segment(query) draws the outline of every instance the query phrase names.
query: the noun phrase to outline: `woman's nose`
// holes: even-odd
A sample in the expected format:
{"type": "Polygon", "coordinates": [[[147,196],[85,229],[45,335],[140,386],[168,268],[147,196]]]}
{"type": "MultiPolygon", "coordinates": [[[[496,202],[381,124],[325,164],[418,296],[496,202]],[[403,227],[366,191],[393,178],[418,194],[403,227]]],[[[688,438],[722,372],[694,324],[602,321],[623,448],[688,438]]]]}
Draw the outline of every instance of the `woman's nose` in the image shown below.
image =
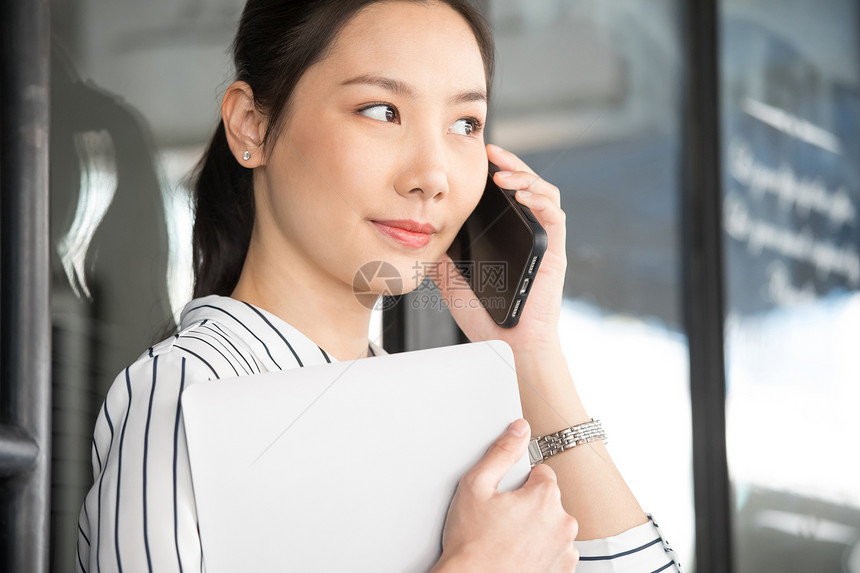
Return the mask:
{"type": "Polygon", "coordinates": [[[433,138],[423,138],[422,141],[403,143],[408,146],[404,155],[404,160],[395,182],[395,189],[402,195],[419,194],[425,199],[440,200],[449,193],[448,168],[442,141],[437,141],[433,138]]]}

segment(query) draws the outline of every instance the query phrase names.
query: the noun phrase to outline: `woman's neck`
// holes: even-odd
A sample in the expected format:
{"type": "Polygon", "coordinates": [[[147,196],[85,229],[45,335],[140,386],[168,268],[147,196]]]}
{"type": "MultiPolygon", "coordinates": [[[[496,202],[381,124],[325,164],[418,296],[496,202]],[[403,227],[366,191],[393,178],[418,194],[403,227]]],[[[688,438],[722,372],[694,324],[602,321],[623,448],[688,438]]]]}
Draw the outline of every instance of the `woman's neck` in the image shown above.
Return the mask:
{"type": "Polygon", "coordinates": [[[272,249],[255,249],[252,242],[240,278],[230,297],[252,304],[277,316],[297,329],[337,360],[343,361],[366,357],[368,348],[368,335],[371,310],[356,298],[352,286],[329,274],[323,272],[304,257],[279,250],[278,257],[266,256],[272,249]]]}

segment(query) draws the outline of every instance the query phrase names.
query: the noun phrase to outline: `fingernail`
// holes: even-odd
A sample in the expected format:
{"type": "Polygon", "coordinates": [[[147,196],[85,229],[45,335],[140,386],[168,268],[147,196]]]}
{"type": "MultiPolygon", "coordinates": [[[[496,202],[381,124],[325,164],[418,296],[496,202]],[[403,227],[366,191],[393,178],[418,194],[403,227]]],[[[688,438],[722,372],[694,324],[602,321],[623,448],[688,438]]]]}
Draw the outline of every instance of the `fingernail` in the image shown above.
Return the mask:
{"type": "Polygon", "coordinates": [[[528,427],[528,423],[523,419],[517,419],[509,425],[508,430],[512,433],[518,436],[524,436],[526,432],[528,427]]]}
{"type": "Polygon", "coordinates": [[[525,198],[531,196],[532,192],[524,190],[519,190],[518,192],[517,190],[517,195],[521,198],[525,198]]]}
{"type": "Polygon", "coordinates": [[[510,176],[514,173],[510,171],[498,171],[496,174],[501,178],[505,178],[510,176]]]}

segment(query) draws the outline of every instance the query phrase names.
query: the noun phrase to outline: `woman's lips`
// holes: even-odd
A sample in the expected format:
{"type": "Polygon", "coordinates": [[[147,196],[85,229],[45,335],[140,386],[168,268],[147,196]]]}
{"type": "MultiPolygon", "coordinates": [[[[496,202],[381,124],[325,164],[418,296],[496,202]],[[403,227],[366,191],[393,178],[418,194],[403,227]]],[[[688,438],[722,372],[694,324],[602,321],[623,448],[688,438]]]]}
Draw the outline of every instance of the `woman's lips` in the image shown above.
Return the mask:
{"type": "Polygon", "coordinates": [[[376,229],[382,234],[393,239],[403,246],[414,248],[421,248],[428,244],[431,236],[435,231],[432,225],[426,224],[420,224],[414,221],[371,221],[376,229]]]}

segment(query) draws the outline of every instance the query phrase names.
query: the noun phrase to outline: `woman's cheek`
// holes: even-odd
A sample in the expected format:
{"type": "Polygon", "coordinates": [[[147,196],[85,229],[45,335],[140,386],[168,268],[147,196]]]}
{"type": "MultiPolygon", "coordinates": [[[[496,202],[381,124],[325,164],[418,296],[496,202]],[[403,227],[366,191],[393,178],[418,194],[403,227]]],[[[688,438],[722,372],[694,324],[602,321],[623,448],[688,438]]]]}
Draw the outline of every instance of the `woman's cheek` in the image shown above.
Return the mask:
{"type": "Polygon", "coordinates": [[[398,154],[396,144],[383,138],[369,136],[363,133],[348,129],[343,136],[332,142],[327,154],[327,161],[331,163],[331,168],[347,179],[361,187],[365,192],[370,191],[369,186],[376,188],[381,186],[385,182],[381,179],[386,173],[386,167],[388,163],[392,163],[398,154]]]}
{"type": "Polygon", "coordinates": [[[467,212],[467,216],[476,208],[484,192],[487,182],[487,168],[486,157],[480,168],[471,167],[466,181],[464,187],[466,190],[464,194],[467,212]]]}

